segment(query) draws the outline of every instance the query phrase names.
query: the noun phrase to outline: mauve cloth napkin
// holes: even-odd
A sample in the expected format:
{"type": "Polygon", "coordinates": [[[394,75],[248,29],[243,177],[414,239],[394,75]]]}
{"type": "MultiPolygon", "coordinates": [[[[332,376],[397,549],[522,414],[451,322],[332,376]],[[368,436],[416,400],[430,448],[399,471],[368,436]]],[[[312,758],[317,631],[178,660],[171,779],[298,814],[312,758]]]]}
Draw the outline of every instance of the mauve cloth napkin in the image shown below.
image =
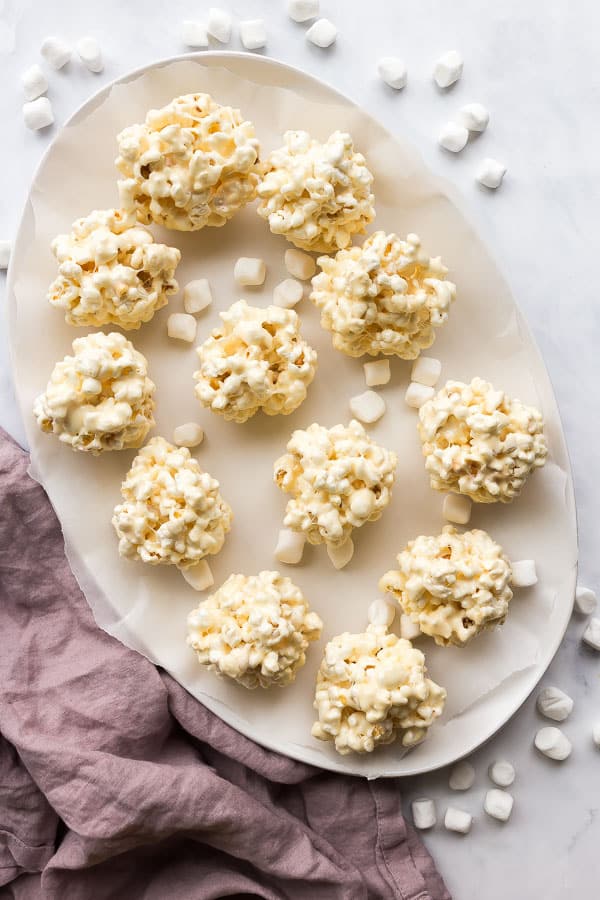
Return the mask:
{"type": "Polygon", "coordinates": [[[61,900],[206,900],[225,897],[298,898],[309,900],[360,900],[364,898],[401,898],[405,900],[449,900],[449,895],[420,839],[402,817],[399,781],[369,781],[324,772],[260,748],[214,716],[167,674],[99,629],[66,561],[59,523],[42,488],[27,475],[28,455],[0,429],[0,897],[61,900]]]}

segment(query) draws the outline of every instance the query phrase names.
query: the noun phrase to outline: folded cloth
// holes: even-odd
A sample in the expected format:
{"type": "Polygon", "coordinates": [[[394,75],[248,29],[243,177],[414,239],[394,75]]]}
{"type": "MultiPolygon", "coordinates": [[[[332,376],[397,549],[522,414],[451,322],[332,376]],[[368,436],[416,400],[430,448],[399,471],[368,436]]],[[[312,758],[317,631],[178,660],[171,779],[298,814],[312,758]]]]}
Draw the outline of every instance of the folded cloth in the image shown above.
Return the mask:
{"type": "Polygon", "coordinates": [[[0,886],[0,897],[54,900],[205,900],[228,897],[358,900],[365,898],[401,898],[405,900],[449,900],[448,893],[426,849],[402,816],[399,780],[371,781],[331,774],[275,754],[253,743],[216,717],[169,676],[98,628],[68,565],[60,527],[43,489],[27,475],[28,455],[0,431],[0,886]]]}

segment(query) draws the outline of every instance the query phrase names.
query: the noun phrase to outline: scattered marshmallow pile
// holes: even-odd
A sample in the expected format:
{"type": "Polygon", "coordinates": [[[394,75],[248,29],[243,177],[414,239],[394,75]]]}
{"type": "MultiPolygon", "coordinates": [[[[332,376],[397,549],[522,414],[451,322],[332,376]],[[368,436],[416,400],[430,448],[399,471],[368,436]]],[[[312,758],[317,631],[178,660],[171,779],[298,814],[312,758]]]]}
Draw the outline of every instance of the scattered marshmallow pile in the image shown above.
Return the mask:
{"type": "MultiPolygon", "coordinates": [[[[190,20],[183,20],[181,27],[181,34],[182,42],[191,49],[205,49],[209,47],[210,39],[217,45],[224,45],[230,43],[233,27],[233,18],[229,12],[221,8],[211,7],[208,11],[206,21],[190,20]]],[[[239,31],[241,43],[246,50],[256,50],[264,48],[267,42],[267,32],[264,20],[258,18],[239,21],[239,31]]]]}

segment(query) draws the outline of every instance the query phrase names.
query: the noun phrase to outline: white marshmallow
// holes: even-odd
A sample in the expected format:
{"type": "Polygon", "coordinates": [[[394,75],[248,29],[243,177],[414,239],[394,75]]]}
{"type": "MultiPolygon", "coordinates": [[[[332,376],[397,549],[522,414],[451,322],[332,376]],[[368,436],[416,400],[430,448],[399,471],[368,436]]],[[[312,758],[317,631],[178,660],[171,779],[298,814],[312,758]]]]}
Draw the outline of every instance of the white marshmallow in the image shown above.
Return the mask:
{"type": "Polygon", "coordinates": [[[23,115],[25,126],[31,130],[36,131],[50,126],[54,121],[54,117],[52,107],[48,98],[44,96],[23,105],[23,115]]]}
{"type": "Polygon", "coordinates": [[[287,8],[289,17],[296,22],[300,23],[316,17],[319,13],[320,9],[320,0],[288,0],[287,8]]]}
{"type": "Polygon", "coordinates": [[[467,496],[453,493],[449,493],[444,498],[442,510],[444,518],[448,521],[457,524],[464,525],[468,523],[471,517],[472,505],[471,499],[467,496]]]}
{"type": "Polygon", "coordinates": [[[335,546],[327,545],[327,552],[330,559],[336,570],[339,570],[346,566],[351,560],[354,553],[354,545],[351,538],[348,538],[341,546],[335,546]]]}
{"type": "Polygon", "coordinates": [[[103,71],[104,66],[102,52],[98,42],[92,37],[87,36],[80,39],[76,45],[76,49],[81,60],[88,69],[94,73],[99,73],[103,71]]]}
{"type": "Polygon", "coordinates": [[[8,268],[9,263],[12,249],[12,243],[7,240],[0,240],[0,270],[4,270],[8,268]]]}
{"type": "Polygon", "coordinates": [[[536,565],[534,560],[519,560],[517,561],[511,561],[511,568],[512,572],[511,581],[512,586],[517,587],[527,587],[535,585],[538,580],[536,570],[536,565]]]}
{"type": "Polygon", "coordinates": [[[221,43],[228,43],[231,37],[232,23],[232,17],[228,12],[220,8],[211,7],[208,12],[208,21],[207,26],[208,34],[221,43]]]}
{"type": "Polygon", "coordinates": [[[487,814],[496,819],[504,822],[508,820],[511,814],[514,802],[514,799],[511,794],[505,791],[497,789],[490,789],[486,794],[484,802],[484,809],[487,814]]]}
{"type": "Polygon", "coordinates": [[[591,615],[594,611],[596,607],[596,594],[591,589],[581,586],[577,586],[575,596],[575,608],[577,612],[583,615],[591,615]]]}
{"type": "Polygon", "coordinates": [[[463,60],[458,51],[453,50],[445,53],[436,61],[433,72],[434,79],[439,87],[444,88],[448,87],[454,83],[461,77],[463,69],[463,60]]]}
{"type": "Polygon", "coordinates": [[[458,791],[465,791],[471,788],[475,779],[475,768],[467,761],[463,760],[454,766],[450,772],[449,779],[449,786],[451,790],[458,791]]]}
{"type": "Polygon", "coordinates": [[[280,562],[291,565],[296,565],[301,561],[306,540],[305,535],[301,532],[296,532],[289,529],[281,529],[278,535],[278,539],[274,554],[276,559],[280,562]]]}
{"type": "Polygon", "coordinates": [[[568,757],[572,750],[572,746],[569,740],[561,730],[552,726],[541,728],[535,735],[534,744],[537,749],[542,753],[553,760],[562,761],[568,757]]]}
{"type": "Polygon", "coordinates": [[[368,620],[369,624],[379,626],[384,626],[388,629],[392,624],[395,617],[395,608],[383,598],[379,597],[372,601],[368,609],[368,620]]]}
{"type": "Polygon", "coordinates": [[[377,64],[377,70],[380,77],[387,85],[394,89],[399,90],[405,87],[407,82],[407,69],[403,61],[397,57],[382,57],[377,64]]]}
{"type": "Polygon", "coordinates": [[[190,48],[206,48],[209,46],[208,31],[206,23],[190,20],[183,20],[181,30],[181,35],[183,43],[190,48]]]}
{"type": "Polygon", "coordinates": [[[22,73],[22,79],[23,89],[26,100],[31,101],[36,99],[46,93],[48,89],[48,82],[44,73],[38,64],[34,64],[22,73]]]}
{"type": "Polygon", "coordinates": [[[470,831],[472,823],[472,816],[465,811],[452,807],[448,807],[445,815],[444,824],[447,830],[465,834],[470,831]]]}
{"type": "Polygon", "coordinates": [[[367,391],[359,395],[352,397],[349,404],[352,415],[360,421],[366,424],[372,424],[381,418],[384,414],[386,410],[386,404],[382,397],[373,391],[367,391]]]}
{"type": "Polygon", "coordinates": [[[592,738],[594,743],[596,747],[600,748],[600,722],[598,722],[593,725],[592,730],[592,738]]]}
{"type": "Polygon", "coordinates": [[[515,781],[515,770],[512,764],[506,760],[500,759],[491,763],[488,769],[488,774],[491,780],[497,785],[501,787],[508,787],[515,781]]]}
{"type": "Polygon", "coordinates": [[[267,34],[264,20],[260,19],[254,19],[252,20],[245,20],[240,22],[239,27],[241,41],[245,49],[250,50],[255,50],[263,48],[267,42],[267,34]]]}
{"type": "Polygon", "coordinates": [[[481,132],[485,131],[489,122],[490,115],[486,107],[479,103],[469,103],[460,108],[458,119],[460,123],[470,131],[481,132]]]}
{"type": "Polygon", "coordinates": [[[587,626],[583,634],[582,639],[586,645],[597,651],[600,651],[600,618],[592,617],[589,621],[587,626]]]}
{"type": "Polygon", "coordinates": [[[420,798],[413,801],[411,805],[412,811],[413,821],[415,828],[422,830],[433,827],[437,821],[435,804],[433,800],[426,798],[420,798]]]}
{"type": "Polygon", "coordinates": [[[401,614],[400,619],[400,636],[405,639],[411,641],[415,640],[421,636],[421,631],[419,625],[413,621],[407,614],[401,614]]]}
{"type": "Polygon", "coordinates": [[[469,133],[464,126],[448,120],[442,128],[438,137],[438,143],[446,150],[456,153],[461,151],[465,146],[468,140],[469,133]]]}
{"type": "Polygon", "coordinates": [[[420,384],[431,387],[435,386],[440,377],[442,365],[440,360],[432,357],[420,356],[413,363],[411,371],[411,380],[420,384]]]}
{"type": "Polygon", "coordinates": [[[385,359],[364,363],[363,366],[366,383],[369,387],[384,385],[390,381],[391,373],[389,360],[385,359]]]}
{"type": "Polygon", "coordinates": [[[290,275],[302,281],[312,278],[316,271],[316,264],[314,259],[306,253],[297,249],[291,248],[285,251],[284,260],[287,271],[290,275]]]}
{"type": "Polygon", "coordinates": [[[542,689],[538,695],[536,703],[538,711],[544,716],[555,721],[564,721],[570,714],[574,705],[574,701],[558,687],[549,686],[542,689]]]}
{"type": "Polygon", "coordinates": [[[306,31],[306,38],[315,45],[322,48],[326,48],[335,42],[337,35],[337,28],[332,22],[325,18],[320,18],[306,31]]]}
{"type": "Polygon", "coordinates": [[[423,385],[416,382],[411,382],[408,387],[405,394],[405,401],[407,405],[413,408],[418,409],[426,402],[432,398],[435,393],[433,387],[423,385]]]}
{"type": "Polygon", "coordinates": [[[507,169],[505,165],[492,158],[485,158],[481,163],[476,173],[476,180],[482,185],[491,189],[495,189],[500,186],[506,173],[507,169]]]}
{"type": "Polygon", "coordinates": [[[266,275],[266,265],[263,259],[257,258],[240,257],[236,262],[234,268],[234,279],[240,286],[258,286],[264,283],[266,275]]]}
{"type": "Polygon", "coordinates": [[[184,313],[174,313],[169,316],[167,322],[167,332],[169,337],[191,343],[196,339],[197,324],[196,319],[191,315],[184,313]]]}
{"type": "Polygon", "coordinates": [[[279,283],[273,290],[273,301],[274,305],[288,309],[292,308],[302,299],[304,290],[303,285],[295,279],[289,278],[279,283]]]}
{"type": "Polygon", "coordinates": [[[64,67],[72,59],[72,51],[70,46],[59,38],[52,36],[48,36],[42,43],[40,50],[42,56],[51,67],[58,70],[64,67]]]}
{"type": "Polygon", "coordinates": [[[207,561],[203,559],[197,564],[191,567],[180,570],[184,578],[192,588],[198,591],[204,591],[211,587],[214,583],[214,577],[207,561]]]}
{"type": "Polygon", "coordinates": [[[185,285],[183,295],[183,301],[185,312],[194,315],[206,309],[212,302],[212,295],[210,285],[207,279],[203,278],[191,281],[185,285]]]}
{"type": "Polygon", "coordinates": [[[193,422],[189,422],[176,427],[173,432],[173,443],[177,446],[191,448],[198,446],[204,440],[204,432],[201,426],[193,422]]]}

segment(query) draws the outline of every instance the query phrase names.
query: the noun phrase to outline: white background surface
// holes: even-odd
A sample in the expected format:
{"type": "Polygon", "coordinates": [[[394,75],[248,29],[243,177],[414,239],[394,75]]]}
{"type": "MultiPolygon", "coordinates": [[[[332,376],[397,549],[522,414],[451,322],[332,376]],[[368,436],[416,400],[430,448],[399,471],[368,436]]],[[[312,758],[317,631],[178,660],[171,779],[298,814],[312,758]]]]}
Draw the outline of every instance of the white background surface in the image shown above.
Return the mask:
{"type": "MultiPolygon", "coordinates": [[[[239,0],[229,6],[237,17],[266,16],[269,24],[269,54],[321,76],[364,106],[390,129],[414,141],[433,170],[447,176],[464,191],[466,210],[497,258],[539,342],[556,389],[572,456],[578,501],[582,582],[600,584],[596,509],[600,500],[595,468],[597,464],[600,315],[593,267],[600,251],[598,153],[594,137],[600,93],[600,71],[596,63],[600,8],[588,0],[510,0],[493,6],[465,0],[410,3],[370,0],[365,14],[356,0],[322,0],[323,11],[341,28],[338,43],[326,52],[305,43],[304,28],[289,21],[280,0],[239,0]],[[441,124],[465,101],[484,101],[493,114],[490,129],[456,158],[437,148],[434,138],[441,124]],[[463,81],[442,95],[429,79],[432,62],[439,53],[455,47],[465,55],[463,81]],[[379,55],[402,54],[409,68],[409,86],[397,95],[378,81],[373,70],[379,55]],[[486,154],[507,162],[510,171],[501,190],[492,196],[471,182],[475,165],[486,154]]],[[[600,879],[598,778],[600,754],[591,743],[591,723],[600,718],[600,659],[580,647],[581,620],[575,619],[544,683],[557,683],[575,698],[575,711],[564,727],[575,747],[571,759],[560,765],[539,757],[530,744],[540,724],[531,699],[499,736],[474,757],[478,779],[468,795],[454,795],[451,800],[477,816],[471,835],[463,839],[437,827],[426,839],[456,900],[562,900],[567,897],[594,895],[600,879]],[[489,820],[481,808],[488,760],[504,755],[516,763],[515,808],[507,826],[489,820]]],[[[38,59],[38,47],[45,35],[55,32],[73,40],[87,32],[98,37],[107,56],[105,73],[94,76],[75,64],[51,77],[50,93],[59,125],[92,91],[126,70],[177,52],[182,18],[201,18],[208,4],[188,0],[85,3],[68,0],[0,0],[0,116],[3,123],[0,237],[10,237],[16,227],[31,175],[52,134],[30,134],[21,125],[20,71],[38,59]]],[[[21,439],[22,430],[11,393],[6,336],[3,328],[0,369],[0,423],[21,439]]],[[[446,772],[407,782],[403,800],[421,794],[436,797],[441,815],[449,798],[446,772]]],[[[230,48],[240,49],[235,36],[230,48]]]]}

